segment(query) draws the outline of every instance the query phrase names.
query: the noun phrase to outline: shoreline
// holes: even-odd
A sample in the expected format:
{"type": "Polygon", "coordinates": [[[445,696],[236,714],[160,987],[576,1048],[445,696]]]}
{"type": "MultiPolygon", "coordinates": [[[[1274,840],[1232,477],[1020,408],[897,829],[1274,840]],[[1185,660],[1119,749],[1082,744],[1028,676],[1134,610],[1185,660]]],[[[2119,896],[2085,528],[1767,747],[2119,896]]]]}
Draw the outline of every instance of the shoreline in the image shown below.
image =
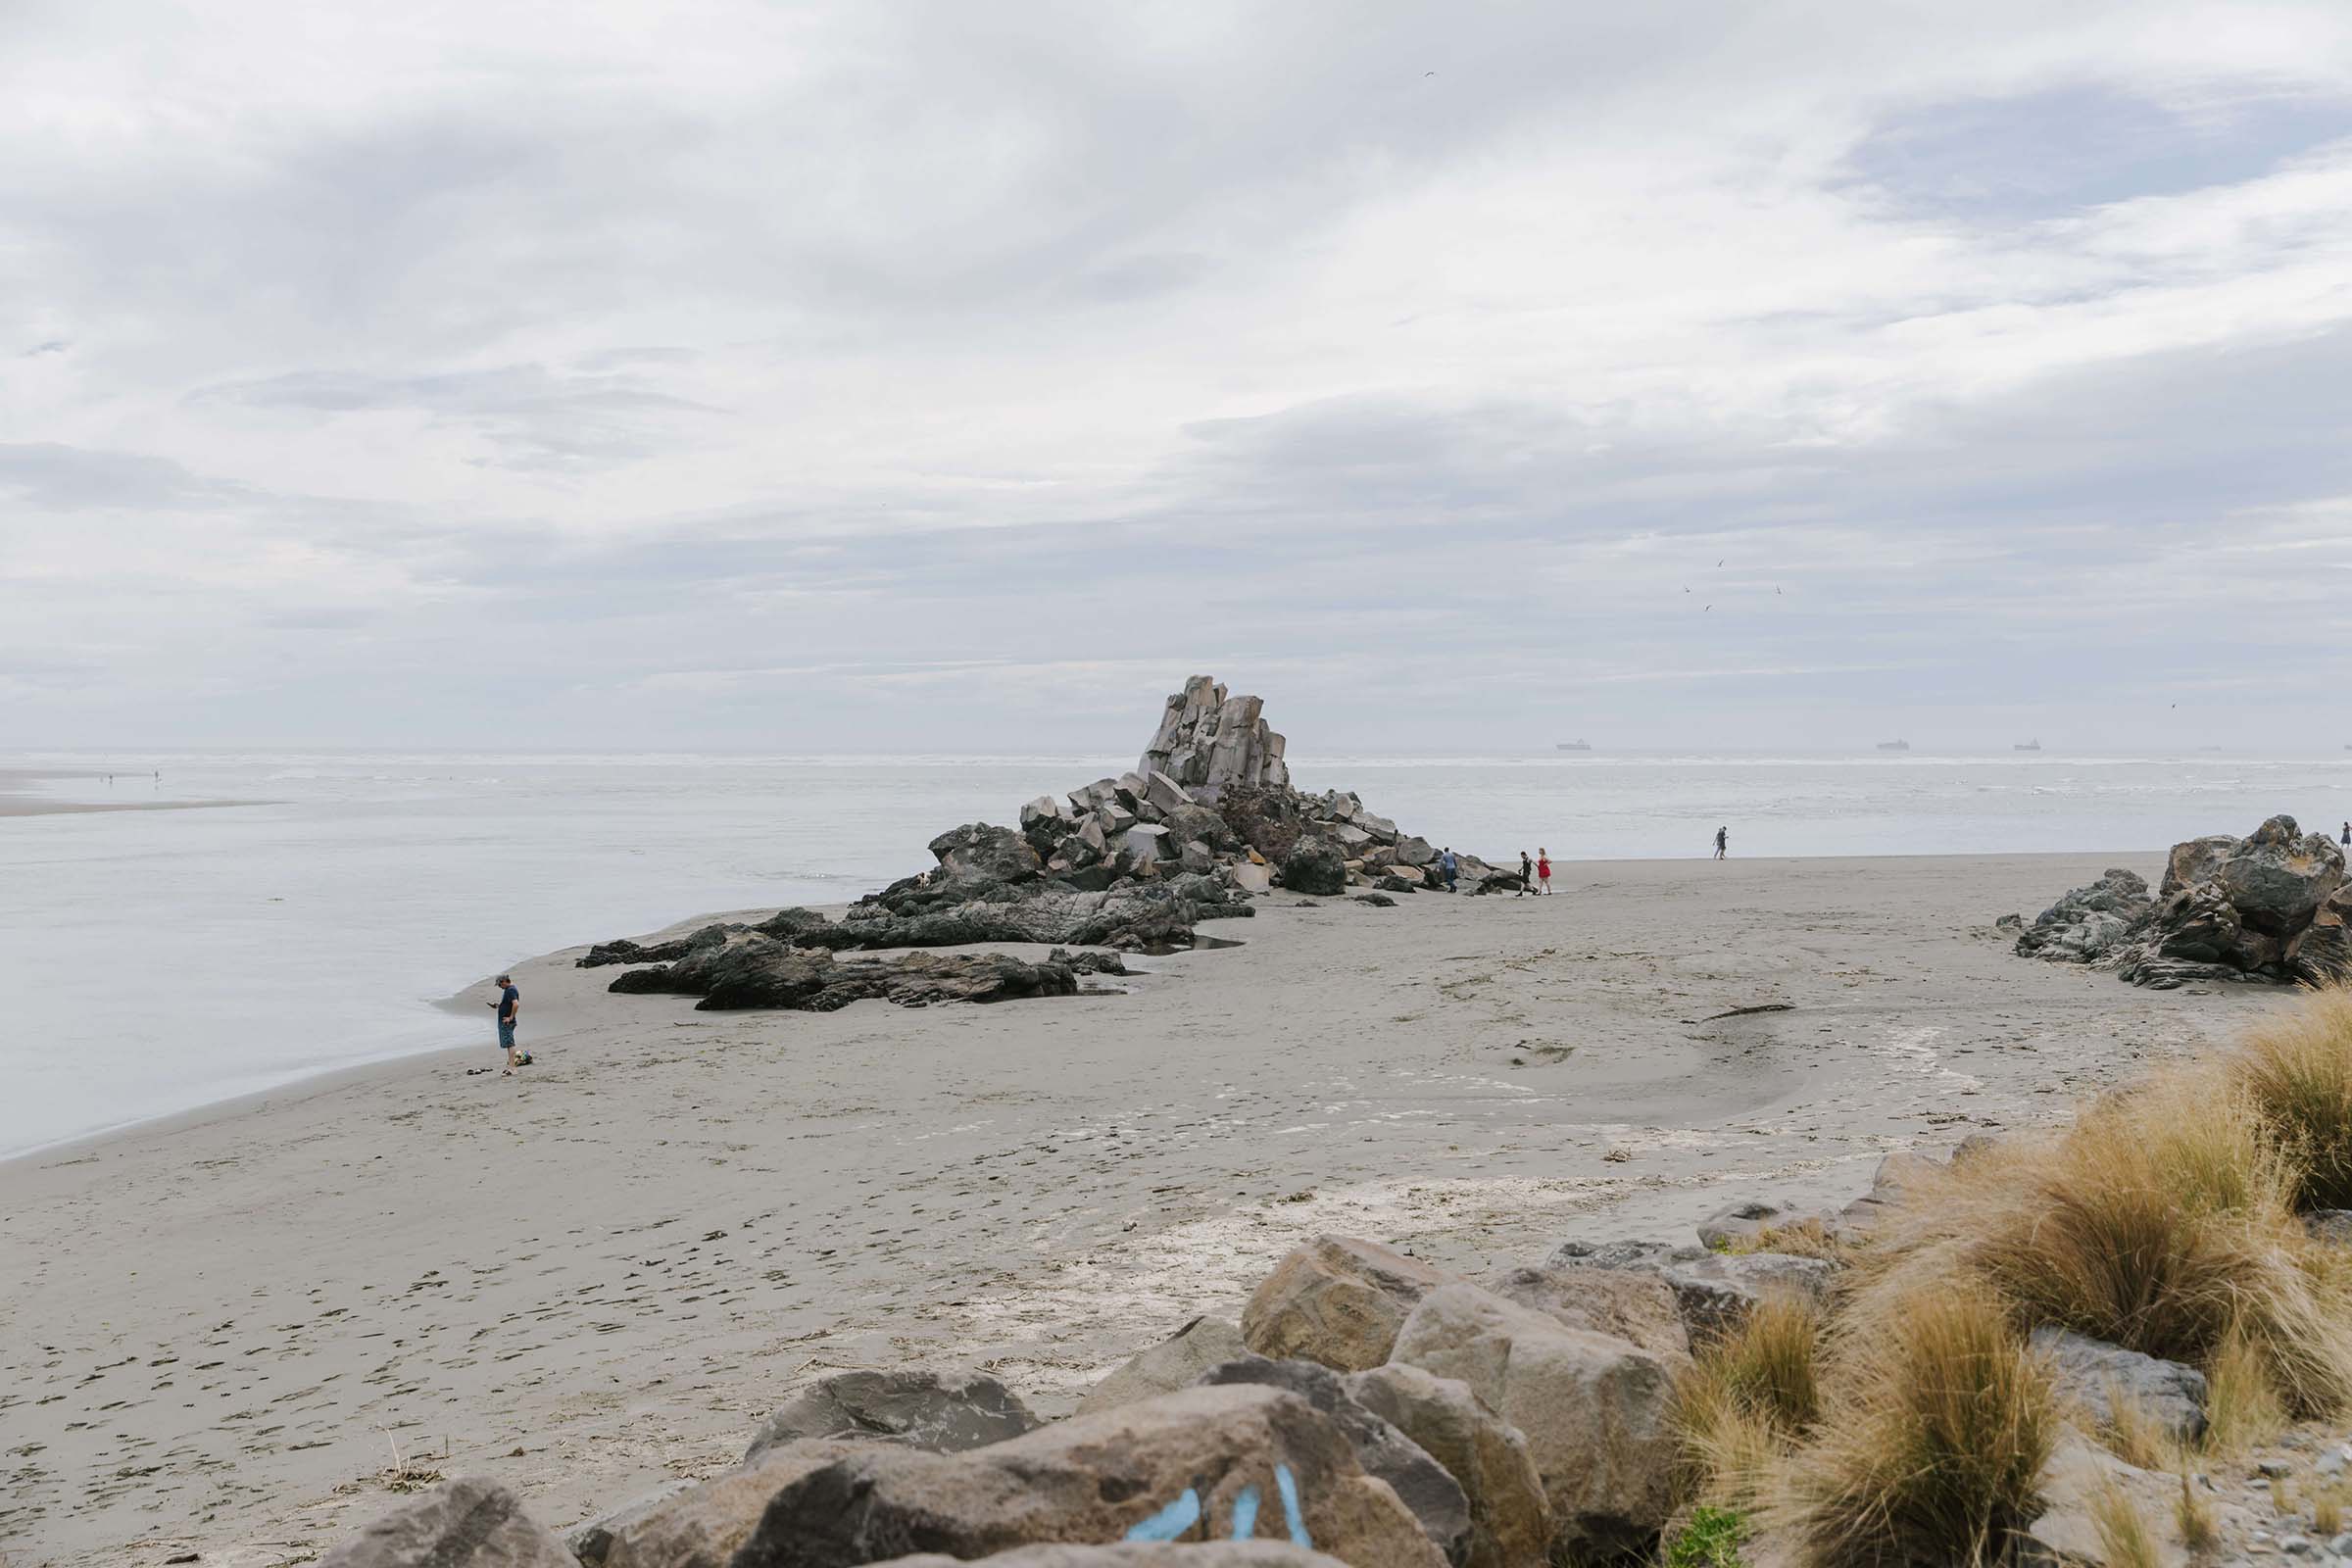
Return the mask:
{"type": "Polygon", "coordinates": [[[1393,908],[1277,894],[1258,901],[1240,947],[1137,959],[1119,994],[909,1009],[864,1001],[831,1013],[694,1011],[687,998],[611,994],[564,950],[515,966],[537,1067],[505,1081],[462,1046],[347,1068],[0,1164],[0,1411],[28,1444],[0,1507],[0,1547],[19,1568],[98,1557],[145,1566],[188,1549],[234,1568],[326,1548],[386,1504],[387,1444],[446,1474],[488,1470],[555,1524],[663,1479],[724,1470],[758,1418],[808,1378],[847,1367],[983,1361],[1045,1414],[1063,1413],[1099,1372],[1203,1311],[1229,1316],[1274,1256],[1316,1231],[1369,1235],[1445,1264],[1538,1259],[1565,1237],[1675,1236],[1731,1197],[1846,1198],[1888,1149],[1943,1149],[1971,1131],[2043,1124],[2149,1061],[2201,1049],[2284,991],[2138,992],[2106,974],[2015,958],[1990,922],[2120,863],[2152,871],[2159,854],[1571,863],[1551,900],[1412,894],[1393,908]],[[1715,1018],[1760,1001],[1788,1010],[1715,1018]]]}
{"type": "MultiPolygon", "coordinates": [[[[349,1083],[368,1082],[405,1064],[421,1067],[436,1060],[455,1060],[477,1050],[474,1046],[430,1046],[306,1071],[271,1086],[240,1092],[156,1115],[78,1132],[17,1151],[0,1152],[0,1179],[14,1164],[76,1150],[120,1136],[206,1126],[222,1117],[261,1111],[270,1100],[308,1089],[324,1090],[349,1083]]],[[[1928,861],[2043,860],[2073,862],[2109,858],[2118,863],[2143,858],[2161,862],[2166,849],[2131,851],[2029,852],[1996,856],[1929,853],[1913,856],[1808,857],[1760,857],[1724,862],[1762,866],[1876,865],[1928,861]]],[[[704,913],[630,935],[633,940],[650,942],[683,935],[716,921],[755,921],[774,911],[760,906],[704,913]]],[[[1595,868],[1663,867],[1709,861],[1709,856],[1675,858],[1646,858],[1556,861],[1563,895],[1573,888],[1578,871],[1595,868]]],[[[473,992],[490,986],[493,969],[426,1005],[456,1016],[470,1016],[464,1004],[473,992]]],[[[514,961],[514,968],[550,966],[594,945],[592,940],[514,961]]],[[[1237,921],[1209,933],[1212,938],[1250,940],[1237,921]]],[[[837,918],[847,905],[804,906],[837,918]]],[[[192,805],[255,805],[269,802],[219,802],[192,805]]],[[[6,798],[0,795],[0,815],[6,815],[6,798]]],[[[2036,909],[2019,909],[2030,921],[2036,909]]],[[[2050,900],[2066,889],[2054,884],[2050,900]]]]}

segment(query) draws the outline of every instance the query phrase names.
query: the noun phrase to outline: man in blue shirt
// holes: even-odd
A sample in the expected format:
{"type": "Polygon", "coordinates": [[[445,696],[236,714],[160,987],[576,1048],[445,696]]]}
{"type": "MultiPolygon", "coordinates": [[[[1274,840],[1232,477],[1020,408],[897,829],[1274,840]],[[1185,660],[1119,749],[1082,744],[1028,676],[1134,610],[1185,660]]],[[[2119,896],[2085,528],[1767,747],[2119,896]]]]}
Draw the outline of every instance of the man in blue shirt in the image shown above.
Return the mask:
{"type": "Polygon", "coordinates": [[[519,1010],[519,992],[513,982],[511,974],[501,973],[496,982],[501,988],[501,997],[490,1004],[496,1011],[499,1044],[506,1054],[507,1060],[502,1075],[511,1075],[515,1066],[531,1064],[529,1053],[519,1051],[516,1046],[515,1031],[519,1010]]]}
{"type": "Polygon", "coordinates": [[[1444,849],[1440,861],[1443,876],[1448,893],[1456,891],[1457,861],[1455,855],[1448,846],[1444,849]]]}

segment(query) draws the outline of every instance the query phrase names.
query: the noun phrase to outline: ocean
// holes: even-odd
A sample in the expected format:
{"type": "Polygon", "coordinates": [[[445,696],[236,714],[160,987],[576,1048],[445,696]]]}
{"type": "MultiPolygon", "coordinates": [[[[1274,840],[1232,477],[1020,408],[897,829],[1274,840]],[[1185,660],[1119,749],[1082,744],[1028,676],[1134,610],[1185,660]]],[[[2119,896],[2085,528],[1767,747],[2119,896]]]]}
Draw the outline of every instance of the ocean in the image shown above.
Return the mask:
{"type": "MultiPolygon", "coordinates": [[[[846,901],[930,862],[923,845],[945,827],[972,820],[1013,821],[1022,801],[1133,767],[1134,757],[871,758],[295,753],[50,754],[0,754],[0,771],[41,775],[11,786],[41,798],[96,802],[229,799],[261,803],[206,809],[0,816],[0,1155],[163,1115],[370,1060],[487,1039],[488,1026],[432,1005],[511,961],[575,943],[640,933],[709,910],[846,901]]],[[[1560,860],[1701,856],[1722,824],[1738,857],[2155,850],[2201,832],[2246,832],[2278,810],[2332,830],[2352,811],[2352,760],[2058,756],[1765,757],[1557,754],[1534,757],[1293,759],[1301,788],[1349,787],[1407,830],[1499,860],[1543,847],[1560,860]]]]}

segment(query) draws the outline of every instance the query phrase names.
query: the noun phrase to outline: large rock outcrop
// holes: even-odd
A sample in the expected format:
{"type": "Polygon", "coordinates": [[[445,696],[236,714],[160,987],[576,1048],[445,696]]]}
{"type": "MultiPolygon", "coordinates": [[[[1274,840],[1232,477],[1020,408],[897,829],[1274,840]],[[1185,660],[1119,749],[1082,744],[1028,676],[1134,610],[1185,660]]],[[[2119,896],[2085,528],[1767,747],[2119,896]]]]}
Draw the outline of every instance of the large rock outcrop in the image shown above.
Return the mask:
{"type": "Polygon", "coordinates": [[[1212,802],[1223,788],[1289,785],[1284,737],[1266,726],[1259,697],[1227,694],[1227,688],[1206,675],[1196,675],[1166,701],[1162,718],[1137,768],[1146,779],[1157,773],[1212,802]]]}
{"type": "Polygon", "coordinates": [[[2149,899],[2143,881],[2129,871],[2111,870],[2098,882],[2065,895],[2018,936],[2019,955],[2110,967],[2133,983],[2163,989],[2198,980],[2326,984],[2352,976],[2352,896],[2341,849],[2324,833],[2304,834],[2292,816],[2278,814],[2242,840],[2213,835],[2174,846],[2156,897],[2149,899]]]}
{"type": "Polygon", "coordinates": [[[750,930],[721,931],[714,941],[697,944],[675,963],[621,973],[607,989],[620,993],[669,993],[701,997],[697,1011],[777,1007],[805,1011],[830,1011],[859,1000],[878,998],[908,1007],[943,1002],[986,1002],[1076,994],[1078,978],[1066,962],[1034,962],[1000,954],[912,954],[889,959],[837,960],[829,951],[790,946],[750,930]]]}

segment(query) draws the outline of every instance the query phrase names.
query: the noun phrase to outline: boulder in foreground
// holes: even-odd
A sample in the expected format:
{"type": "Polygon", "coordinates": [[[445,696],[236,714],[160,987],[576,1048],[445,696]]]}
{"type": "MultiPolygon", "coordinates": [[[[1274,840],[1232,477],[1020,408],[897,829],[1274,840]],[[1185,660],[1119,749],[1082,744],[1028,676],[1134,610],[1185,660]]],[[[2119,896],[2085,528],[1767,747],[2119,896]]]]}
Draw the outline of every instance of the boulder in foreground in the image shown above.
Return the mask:
{"type": "MultiPolygon", "coordinates": [[[[1255,1538],[1248,1541],[1215,1541],[1181,1544],[1140,1542],[1083,1545],[1057,1544],[1023,1547],[992,1555],[987,1561],[994,1568],[1345,1568],[1334,1558],[1281,1542],[1255,1538]]],[[[935,1553],[893,1559],[885,1568],[961,1568],[961,1559],[935,1553]]]]}
{"type": "Polygon", "coordinates": [[[561,1541],[523,1512],[519,1499],[505,1488],[485,1478],[469,1477],[445,1482],[365,1526],[358,1536],[319,1558],[320,1568],[578,1568],[573,1554],[561,1541]]]}
{"type": "Polygon", "coordinates": [[[1380,1244],[1353,1238],[1322,1235],[1293,1250],[1255,1289],[1241,1317],[1243,1336],[1250,1350],[1274,1359],[1304,1358],[1341,1371],[1364,1370],[1388,1360],[1397,1332],[1415,1303],[1450,1276],[1380,1244]]]}
{"type": "Polygon", "coordinates": [[[1297,1396],[1269,1388],[1237,1386],[1190,1390],[1050,1425],[1005,1443],[951,1456],[892,1447],[828,1465],[776,1494],[731,1568],[847,1568],[926,1551],[968,1560],[1024,1545],[1143,1540],[1188,1542],[1271,1538],[1313,1548],[1359,1568],[1441,1568],[1445,1559],[1389,1487],[1366,1476],[1339,1428],[1297,1396]]]}
{"type": "Polygon", "coordinates": [[[1472,1526],[1470,1544],[1461,1568],[1539,1568],[1547,1558],[1554,1530],[1549,1502],[1524,1436],[1481,1402],[1466,1384],[1410,1365],[1392,1363],[1347,1376],[1346,1387],[1358,1403],[1401,1431],[1456,1479],[1467,1498],[1472,1526]]]}
{"type": "Polygon", "coordinates": [[[773,1446],[762,1451],[757,1463],[700,1484],[651,1499],[601,1523],[603,1539],[602,1554],[593,1562],[580,1544],[574,1544],[587,1568],[725,1568],[760,1518],[769,1499],[779,1491],[813,1470],[860,1450],[856,1441],[813,1439],[773,1446]]]}
{"type": "Polygon", "coordinates": [[[1668,1362],[1624,1340],[1572,1328],[1471,1285],[1456,1283],[1434,1289],[1416,1305],[1396,1341],[1395,1359],[1466,1384],[1480,1400],[1523,1433],[1551,1505],[1557,1546],[1568,1552],[1608,1553],[1643,1550],[1653,1541],[1675,1504],[1673,1479],[1680,1449],[1671,1417],[1675,1379],[1668,1362]]]}

